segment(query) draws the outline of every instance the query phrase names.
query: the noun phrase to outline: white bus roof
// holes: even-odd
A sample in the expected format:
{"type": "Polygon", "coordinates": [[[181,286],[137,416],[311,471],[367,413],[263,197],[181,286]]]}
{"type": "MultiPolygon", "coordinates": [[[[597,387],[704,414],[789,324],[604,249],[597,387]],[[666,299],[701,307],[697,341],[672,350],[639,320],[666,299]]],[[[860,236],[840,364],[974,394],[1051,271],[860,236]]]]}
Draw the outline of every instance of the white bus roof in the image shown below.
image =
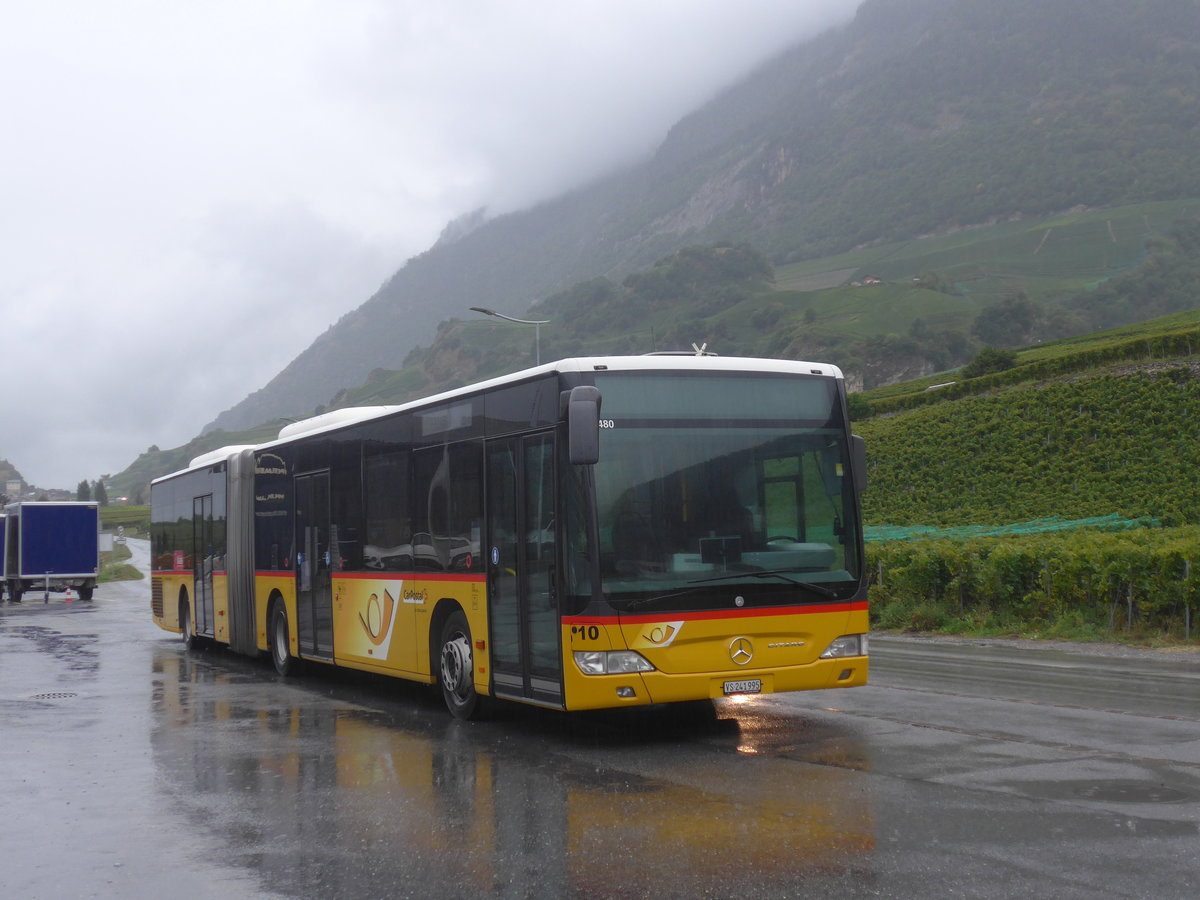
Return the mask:
{"type": "Polygon", "coordinates": [[[192,459],[185,468],[152,479],[151,485],[159,482],[193,470],[207,467],[226,461],[245,450],[255,449],[258,445],[250,444],[228,445],[200,454],[192,459]]]}
{"type": "Polygon", "coordinates": [[[728,371],[814,375],[843,379],[843,373],[836,365],[786,360],[698,355],[690,353],[662,353],[636,356],[586,357],[563,359],[397,405],[347,407],[288,424],[281,429],[276,440],[256,445],[239,445],[217,449],[193,458],[187,468],[153,479],[152,484],[190,470],[219,462],[244,449],[261,449],[287,443],[296,437],[337,430],[348,425],[371,420],[395,413],[418,408],[533,378],[543,374],[609,371],[728,371]]]}
{"type": "Polygon", "coordinates": [[[194,457],[188,464],[187,469],[209,466],[224,461],[246,449],[253,449],[256,445],[248,444],[246,445],[231,445],[212,450],[194,457]]]}

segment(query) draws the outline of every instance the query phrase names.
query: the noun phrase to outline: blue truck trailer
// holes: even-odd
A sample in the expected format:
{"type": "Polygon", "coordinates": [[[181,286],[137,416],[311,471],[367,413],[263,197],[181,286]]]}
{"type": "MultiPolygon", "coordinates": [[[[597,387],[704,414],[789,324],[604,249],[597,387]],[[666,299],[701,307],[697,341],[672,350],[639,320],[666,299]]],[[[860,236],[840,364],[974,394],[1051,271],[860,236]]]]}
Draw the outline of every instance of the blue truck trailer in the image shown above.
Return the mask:
{"type": "Polygon", "coordinates": [[[10,601],[19,602],[25,592],[38,589],[47,593],[76,590],[81,600],[91,600],[99,571],[99,506],[93,502],[52,502],[17,502],[6,505],[3,532],[3,581],[10,601]]]}

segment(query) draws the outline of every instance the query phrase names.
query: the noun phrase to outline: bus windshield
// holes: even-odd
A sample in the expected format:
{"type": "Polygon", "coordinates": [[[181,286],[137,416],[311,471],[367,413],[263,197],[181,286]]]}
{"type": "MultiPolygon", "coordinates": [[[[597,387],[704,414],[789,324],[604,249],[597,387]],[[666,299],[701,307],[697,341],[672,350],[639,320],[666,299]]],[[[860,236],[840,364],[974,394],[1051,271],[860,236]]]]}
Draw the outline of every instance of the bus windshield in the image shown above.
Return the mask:
{"type": "Polygon", "coordinates": [[[661,375],[612,373],[595,379],[603,397],[601,455],[594,472],[602,594],[619,608],[654,605],[674,597],[688,597],[682,606],[703,606],[705,594],[719,584],[722,598],[743,583],[760,602],[785,603],[848,596],[856,589],[859,572],[856,500],[851,482],[846,431],[833,378],[760,374],[661,375]]]}

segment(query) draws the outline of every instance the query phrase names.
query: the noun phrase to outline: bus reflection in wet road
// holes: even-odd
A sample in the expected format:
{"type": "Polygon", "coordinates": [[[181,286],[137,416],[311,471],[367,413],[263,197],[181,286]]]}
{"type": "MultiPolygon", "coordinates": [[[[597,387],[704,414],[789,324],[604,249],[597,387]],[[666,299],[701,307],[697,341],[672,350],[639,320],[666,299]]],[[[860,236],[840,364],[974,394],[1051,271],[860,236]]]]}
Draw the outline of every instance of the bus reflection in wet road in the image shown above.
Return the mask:
{"type": "Polygon", "coordinates": [[[269,665],[212,649],[190,652],[144,621],[149,592],[144,585],[106,585],[94,602],[0,605],[0,804],[6,815],[0,897],[185,897],[201,900],[331,897],[827,897],[1195,897],[1200,891],[1200,721],[1196,709],[1200,654],[1063,650],[879,637],[874,643],[872,684],[860,690],[768,694],[690,706],[566,715],[513,706],[493,722],[465,723],[450,719],[436,694],[417,685],[347,673],[279,680],[269,665]]]}
{"type": "MultiPolygon", "coordinates": [[[[737,722],[701,711],[666,711],[656,726],[655,712],[573,717],[518,711],[493,723],[471,724],[451,720],[417,689],[405,689],[394,704],[384,697],[395,686],[370,679],[342,678],[299,686],[268,683],[258,667],[222,656],[219,665],[165,647],[154,654],[154,760],[192,823],[228,837],[230,860],[257,871],[265,888],[298,895],[399,896],[769,896],[785,886],[828,879],[859,868],[875,846],[870,802],[840,765],[797,766],[786,754],[754,755],[737,722]],[[698,740],[681,742],[681,727],[698,740]]],[[[820,747],[862,761],[864,754],[842,735],[824,734],[817,742],[798,736],[808,754],[820,747]]]]}

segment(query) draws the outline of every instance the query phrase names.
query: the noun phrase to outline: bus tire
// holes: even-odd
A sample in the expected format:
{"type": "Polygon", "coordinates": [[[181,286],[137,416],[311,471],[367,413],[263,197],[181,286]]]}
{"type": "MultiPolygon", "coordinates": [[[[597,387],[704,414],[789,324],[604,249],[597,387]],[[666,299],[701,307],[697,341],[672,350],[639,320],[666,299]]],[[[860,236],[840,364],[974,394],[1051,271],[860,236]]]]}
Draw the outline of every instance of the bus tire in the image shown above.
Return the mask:
{"type": "Polygon", "coordinates": [[[271,638],[270,643],[271,659],[277,673],[281,676],[286,677],[294,673],[297,663],[290,651],[290,632],[286,608],[283,602],[279,601],[272,607],[270,633],[271,638]]]}
{"type": "Polygon", "coordinates": [[[480,717],[484,710],[484,701],[475,690],[473,675],[473,658],[470,627],[462,610],[456,610],[448,616],[443,625],[439,642],[439,661],[438,678],[446,706],[455,718],[466,720],[480,717]]]}
{"type": "Polygon", "coordinates": [[[190,608],[190,604],[185,593],[181,593],[178,618],[181,631],[180,639],[185,649],[190,650],[197,648],[198,640],[193,632],[190,608]]]}

